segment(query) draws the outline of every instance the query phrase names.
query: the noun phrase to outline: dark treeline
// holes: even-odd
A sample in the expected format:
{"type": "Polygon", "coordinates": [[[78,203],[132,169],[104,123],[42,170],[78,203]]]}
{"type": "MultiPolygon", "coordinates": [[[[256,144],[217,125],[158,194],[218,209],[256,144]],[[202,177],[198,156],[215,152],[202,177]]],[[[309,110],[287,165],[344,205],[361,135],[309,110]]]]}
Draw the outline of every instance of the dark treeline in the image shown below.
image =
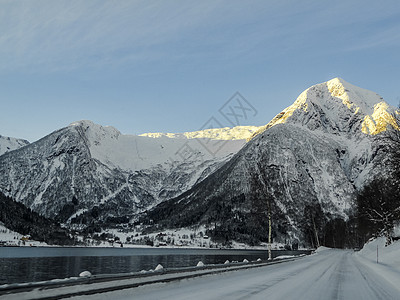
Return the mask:
{"type": "Polygon", "coordinates": [[[68,245],[74,244],[74,239],[72,239],[66,230],[60,227],[60,225],[52,220],[46,218],[31,210],[21,203],[17,202],[0,192],[0,221],[4,223],[5,227],[11,230],[19,233],[23,235],[30,235],[33,240],[45,242],[49,244],[68,245]]]}

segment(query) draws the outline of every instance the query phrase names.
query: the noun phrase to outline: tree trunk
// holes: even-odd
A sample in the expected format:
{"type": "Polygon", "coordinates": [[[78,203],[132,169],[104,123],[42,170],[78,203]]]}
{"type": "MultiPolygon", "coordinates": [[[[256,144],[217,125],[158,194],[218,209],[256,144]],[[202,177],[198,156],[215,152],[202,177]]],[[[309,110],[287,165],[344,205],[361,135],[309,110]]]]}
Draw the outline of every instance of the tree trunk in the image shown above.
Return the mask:
{"type": "Polygon", "coordinates": [[[387,228],[385,228],[385,234],[386,240],[385,247],[391,245],[392,243],[392,238],[391,229],[387,228]]]}
{"type": "Polygon", "coordinates": [[[318,234],[315,223],[314,218],[312,218],[314,230],[314,232],[316,240],[317,248],[321,247],[320,246],[318,235],[318,234]]]}

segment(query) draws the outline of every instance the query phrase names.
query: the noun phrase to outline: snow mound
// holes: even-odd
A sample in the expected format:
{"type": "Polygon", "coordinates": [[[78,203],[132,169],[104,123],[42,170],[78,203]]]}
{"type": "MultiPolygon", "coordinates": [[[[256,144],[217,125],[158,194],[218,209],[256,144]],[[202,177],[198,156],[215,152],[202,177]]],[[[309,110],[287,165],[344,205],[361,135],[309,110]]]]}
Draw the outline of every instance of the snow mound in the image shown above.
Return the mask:
{"type": "Polygon", "coordinates": [[[296,256],[294,255],[284,255],[276,257],[275,256],[274,260],[279,260],[284,259],[293,258],[296,256]]]}
{"type": "Polygon", "coordinates": [[[204,263],[201,261],[199,261],[197,265],[197,267],[204,267],[204,263]]]}
{"type": "Polygon", "coordinates": [[[332,249],[324,246],[321,246],[319,247],[315,250],[315,253],[323,252],[324,251],[332,249]]]}
{"type": "Polygon", "coordinates": [[[92,276],[91,272],[87,271],[84,271],[80,273],[79,276],[80,277],[91,277],[92,276]]]}

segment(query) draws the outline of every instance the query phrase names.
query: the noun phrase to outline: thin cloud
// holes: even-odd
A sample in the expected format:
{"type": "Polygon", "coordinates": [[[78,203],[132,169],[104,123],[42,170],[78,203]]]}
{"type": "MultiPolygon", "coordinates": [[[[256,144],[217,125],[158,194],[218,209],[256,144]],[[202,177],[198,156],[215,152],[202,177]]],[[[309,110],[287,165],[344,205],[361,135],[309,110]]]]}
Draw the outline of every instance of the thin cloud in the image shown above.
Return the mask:
{"type": "Polygon", "coordinates": [[[70,70],[78,68],[119,66],[129,64],[152,62],[171,59],[182,59],[200,61],[214,58],[231,60],[254,54],[254,60],[260,59],[260,53],[267,53],[271,57],[275,55],[282,55],[282,50],[313,49],[332,51],[331,44],[344,38],[344,43],[340,48],[354,51],[368,47],[377,47],[390,43],[397,43],[398,34],[394,30],[386,29],[364,39],[357,36],[357,31],[347,30],[355,24],[380,22],[397,11],[379,9],[379,4],[365,5],[365,1],[353,1],[342,4],[320,1],[246,1],[81,1],[39,1],[0,1],[0,70],[43,70],[47,71],[70,70]]]}

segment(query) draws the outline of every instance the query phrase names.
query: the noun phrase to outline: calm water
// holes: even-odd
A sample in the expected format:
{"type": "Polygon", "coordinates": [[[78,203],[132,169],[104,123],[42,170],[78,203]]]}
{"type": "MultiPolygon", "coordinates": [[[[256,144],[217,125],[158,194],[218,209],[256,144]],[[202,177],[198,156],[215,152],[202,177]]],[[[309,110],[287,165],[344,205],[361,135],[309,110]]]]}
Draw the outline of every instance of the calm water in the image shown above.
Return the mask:
{"type": "MultiPolygon", "coordinates": [[[[194,266],[201,260],[206,264],[221,264],[227,260],[234,261],[241,261],[245,258],[251,262],[260,258],[264,260],[268,258],[267,251],[253,250],[229,250],[207,249],[179,249],[157,248],[134,249],[124,248],[50,248],[40,247],[35,248],[25,247],[0,247],[0,285],[14,283],[30,282],[78,276],[80,272],[87,270],[94,274],[112,274],[136,272],[143,270],[154,269],[158,264],[162,264],[165,268],[170,268],[194,266]]],[[[307,251],[273,251],[273,256],[307,253],[307,251]]]]}

